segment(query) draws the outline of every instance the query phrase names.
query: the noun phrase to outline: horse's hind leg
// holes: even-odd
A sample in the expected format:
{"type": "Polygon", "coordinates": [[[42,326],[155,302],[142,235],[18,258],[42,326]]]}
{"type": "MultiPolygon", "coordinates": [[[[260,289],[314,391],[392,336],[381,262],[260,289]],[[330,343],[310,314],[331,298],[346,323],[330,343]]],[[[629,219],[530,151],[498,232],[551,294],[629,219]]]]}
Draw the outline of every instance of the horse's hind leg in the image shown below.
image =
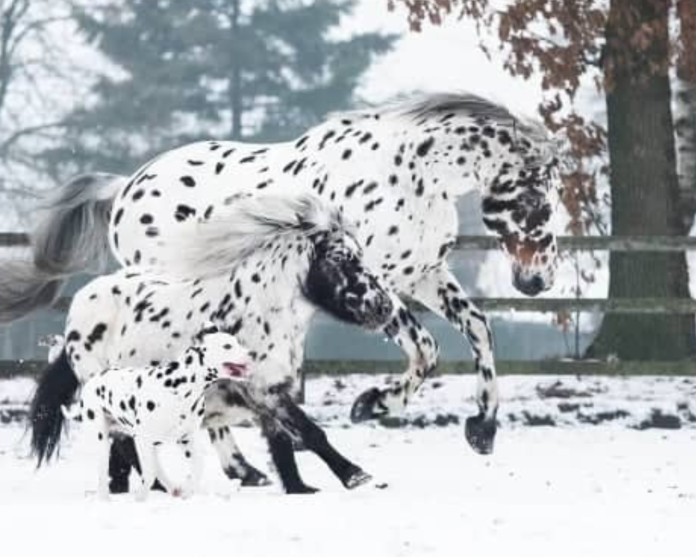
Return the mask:
{"type": "Polygon", "coordinates": [[[130,473],[133,468],[139,471],[139,462],[133,439],[124,435],[118,434],[113,437],[111,445],[108,467],[108,471],[110,479],[109,484],[109,490],[111,494],[127,493],[129,490],[129,479],[130,473]]]}
{"type": "Polygon", "coordinates": [[[447,320],[468,338],[474,355],[476,369],[478,377],[476,397],[479,413],[467,419],[465,431],[467,440],[476,451],[483,454],[492,453],[496,429],[496,415],[498,407],[498,390],[494,359],[492,334],[486,317],[469,299],[456,278],[449,269],[444,266],[423,278],[417,285],[413,297],[447,320]]]}

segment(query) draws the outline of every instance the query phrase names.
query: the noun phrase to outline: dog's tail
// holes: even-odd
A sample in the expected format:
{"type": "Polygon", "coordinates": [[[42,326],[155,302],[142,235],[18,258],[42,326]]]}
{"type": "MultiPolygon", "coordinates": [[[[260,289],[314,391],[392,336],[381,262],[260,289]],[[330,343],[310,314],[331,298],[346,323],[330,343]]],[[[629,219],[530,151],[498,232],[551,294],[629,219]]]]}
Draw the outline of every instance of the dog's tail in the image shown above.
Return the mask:
{"type": "Polygon", "coordinates": [[[63,430],[64,421],[67,413],[72,417],[68,409],[80,384],[70,365],[65,348],[58,358],[46,367],[38,381],[37,387],[32,400],[29,413],[31,433],[31,445],[32,453],[37,459],[37,466],[41,466],[44,461],[48,462],[58,450],[63,430]]]}

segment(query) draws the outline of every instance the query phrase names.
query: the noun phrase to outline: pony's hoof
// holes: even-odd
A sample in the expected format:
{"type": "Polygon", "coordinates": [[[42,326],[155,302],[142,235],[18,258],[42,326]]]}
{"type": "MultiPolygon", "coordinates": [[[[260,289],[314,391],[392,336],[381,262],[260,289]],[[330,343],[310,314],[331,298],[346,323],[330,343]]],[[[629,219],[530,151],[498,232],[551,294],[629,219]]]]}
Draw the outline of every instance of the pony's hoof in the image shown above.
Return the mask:
{"type": "Polygon", "coordinates": [[[369,474],[357,467],[356,470],[343,482],[345,487],[348,489],[353,489],[359,487],[368,483],[372,481],[373,477],[369,474]]]}
{"type": "Polygon", "coordinates": [[[320,490],[309,485],[304,484],[300,484],[296,485],[285,487],[285,492],[288,494],[312,494],[316,493],[320,490]]]}
{"type": "Polygon", "coordinates": [[[466,420],[465,429],[465,434],[466,438],[473,450],[480,454],[491,454],[493,451],[495,435],[497,430],[497,425],[495,419],[486,419],[481,413],[480,415],[470,417],[466,420]]]}
{"type": "Polygon", "coordinates": [[[264,474],[255,468],[250,467],[247,472],[245,476],[241,480],[241,486],[246,487],[259,487],[271,485],[271,480],[264,474]]]}
{"type": "Polygon", "coordinates": [[[129,484],[128,477],[126,477],[125,480],[121,479],[112,479],[109,484],[109,493],[114,494],[123,494],[129,492],[129,484]]]}
{"type": "Polygon", "coordinates": [[[388,410],[382,401],[384,394],[379,388],[371,388],[358,396],[354,403],[350,414],[350,418],[353,423],[357,423],[377,418],[387,414],[388,410]]]}

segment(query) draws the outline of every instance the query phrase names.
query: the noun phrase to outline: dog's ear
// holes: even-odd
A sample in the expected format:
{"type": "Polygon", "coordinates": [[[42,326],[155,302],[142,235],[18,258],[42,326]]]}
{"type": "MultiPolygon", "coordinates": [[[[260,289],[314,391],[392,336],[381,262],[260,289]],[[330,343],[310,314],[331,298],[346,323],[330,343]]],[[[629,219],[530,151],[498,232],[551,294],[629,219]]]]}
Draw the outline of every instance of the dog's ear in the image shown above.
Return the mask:
{"type": "Polygon", "coordinates": [[[194,339],[196,343],[201,343],[206,335],[212,334],[220,332],[220,329],[214,324],[210,321],[206,321],[200,331],[195,335],[194,339]]]}

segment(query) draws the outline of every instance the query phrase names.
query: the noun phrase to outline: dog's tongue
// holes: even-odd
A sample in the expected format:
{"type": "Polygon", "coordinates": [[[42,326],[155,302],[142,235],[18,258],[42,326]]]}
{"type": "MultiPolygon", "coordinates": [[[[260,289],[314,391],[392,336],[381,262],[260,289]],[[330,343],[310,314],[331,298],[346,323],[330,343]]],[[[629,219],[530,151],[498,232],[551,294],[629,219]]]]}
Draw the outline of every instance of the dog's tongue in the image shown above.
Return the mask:
{"type": "Polygon", "coordinates": [[[246,373],[246,365],[242,364],[226,363],[225,362],[224,367],[230,376],[235,377],[243,377],[246,373]]]}

